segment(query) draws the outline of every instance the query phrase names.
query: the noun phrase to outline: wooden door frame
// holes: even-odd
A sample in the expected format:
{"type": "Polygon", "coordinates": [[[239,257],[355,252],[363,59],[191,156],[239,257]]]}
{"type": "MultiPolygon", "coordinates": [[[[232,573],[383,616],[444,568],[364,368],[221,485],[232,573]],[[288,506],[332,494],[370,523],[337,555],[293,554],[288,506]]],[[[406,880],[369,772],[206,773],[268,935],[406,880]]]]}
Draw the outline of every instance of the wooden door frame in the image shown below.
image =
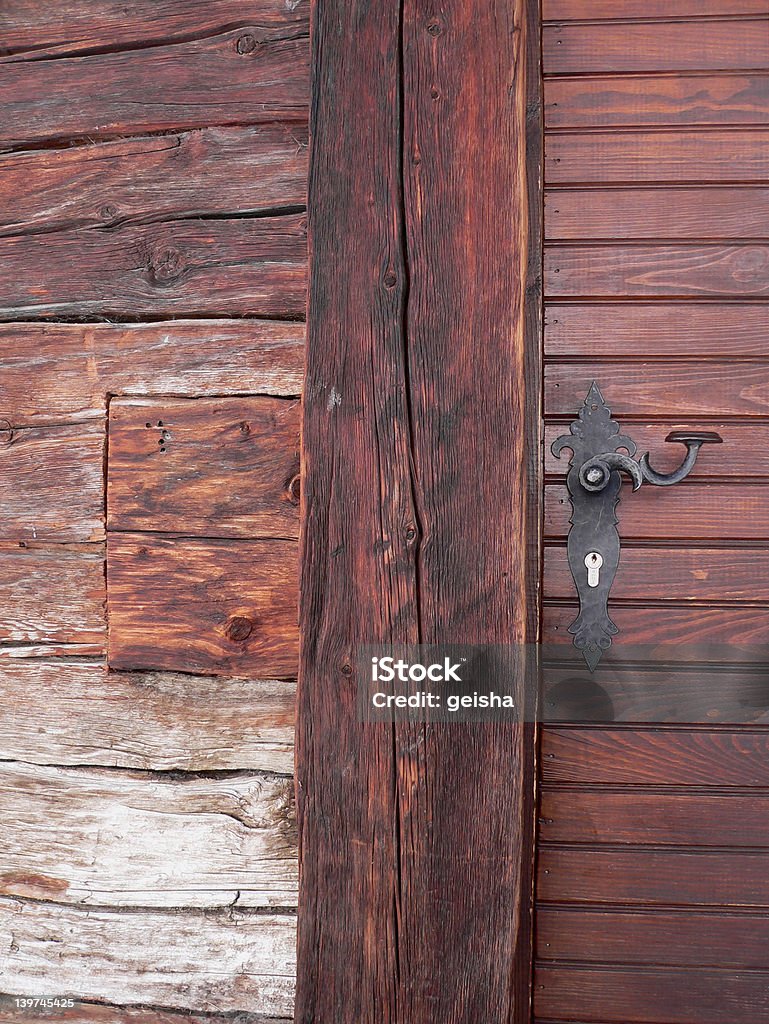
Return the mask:
{"type": "Polygon", "coordinates": [[[536,736],[533,724],[361,724],[356,711],[356,651],[364,642],[534,644],[539,638],[541,479],[541,121],[540,12],[537,0],[386,3],[381,0],[314,0],[312,16],[312,88],[309,205],[310,286],[302,448],[301,647],[297,713],[297,794],[300,862],[297,1021],[303,1024],[523,1024],[530,1019],[536,736]]]}

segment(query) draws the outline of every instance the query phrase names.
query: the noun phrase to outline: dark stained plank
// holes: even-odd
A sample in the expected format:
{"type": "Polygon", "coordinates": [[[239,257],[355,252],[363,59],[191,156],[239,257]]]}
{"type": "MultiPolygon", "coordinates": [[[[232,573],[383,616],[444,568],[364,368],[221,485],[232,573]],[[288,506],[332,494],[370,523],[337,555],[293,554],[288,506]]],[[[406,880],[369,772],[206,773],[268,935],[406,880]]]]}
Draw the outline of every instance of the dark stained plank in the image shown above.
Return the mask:
{"type": "Polygon", "coordinates": [[[543,69],[545,74],[571,74],[578,73],[682,71],[755,69],[765,71],[769,62],[769,20],[765,17],[753,19],[700,21],[644,22],[633,24],[602,24],[582,25],[566,24],[546,25],[543,30],[543,69]]]}
{"type": "Polygon", "coordinates": [[[722,1024],[726,1021],[749,1020],[753,1024],[766,1024],[769,1020],[769,972],[756,973],[688,968],[684,974],[680,968],[617,969],[605,970],[566,966],[560,967],[539,966],[535,976],[535,1014],[543,1019],[586,1020],[603,1024],[655,1024],[660,1021],[670,1024],[722,1024]]]}
{"type": "Polygon", "coordinates": [[[42,546],[35,541],[30,542],[0,541],[0,642],[103,644],[106,638],[104,564],[104,549],[102,544],[42,546]]]}
{"type": "Polygon", "coordinates": [[[538,124],[532,116],[533,149],[526,182],[526,111],[537,109],[526,78],[537,45],[538,4],[459,3],[437,9],[332,0],[316,6],[309,215],[312,262],[304,423],[302,649],[298,704],[297,763],[300,827],[299,972],[296,1019],[337,1024],[380,1024],[384,1020],[503,1024],[528,1003],[533,735],[510,723],[361,729],[356,710],[355,651],[364,636],[371,642],[464,640],[512,643],[536,636],[528,579],[534,581],[536,478],[527,479],[526,432],[533,416],[526,397],[538,395],[535,336],[525,339],[529,187],[536,193],[538,124]],[[349,127],[364,125],[372,145],[349,127]]]}
{"type": "MultiPolygon", "coordinates": [[[[638,600],[719,601],[769,602],[769,547],[746,548],[658,547],[631,548],[626,546],[622,551],[622,559],[612,589],[612,597],[638,600]]],[[[545,549],[544,592],[548,597],[572,598],[574,584],[568,566],[565,547],[548,545],[545,549]]]]}
{"type": "MultiPolygon", "coordinates": [[[[735,362],[682,360],[678,362],[656,362],[647,364],[594,361],[586,365],[550,365],[545,372],[545,410],[548,415],[573,416],[582,405],[591,381],[596,379],[614,416],[644,418],[657,416],[688,419],[687,427],[695,428],[697,417],[752,417],[769,415],[769,361],[735,362]]],[[[679,458],[683,446],[670,444],[670,460],[679,458]]],[[[700,456],[703,461],[718,457],[709,449],[700,456]]]]}
{"type": "Polygon", "coordinates": [[[299,538],[299,403],[266,397],[183,400],[115,399],[109,405],[108,524],[109,530],[168,531],[198,536],[254,538],[299,538]]]}
{"type": "Polygon", "coordinates": [[[675,17],[722,17],[730,15],[766,14],[766,0],[677,0],[674,13],[666,0],[543,0],[543,19],[556,21],[601,19],[652,18],[666,19],[675,13],[675,17]]]}
{"type": "Polygon", "coordinates": [[[543,906],[537,911],[537,936],[538,956],[544,960],[561,960],[604,963],[678,965],[690,967],[723,967],[767,969],[767,948],[769,944],[769,917],[765,916],[726,913],[715,916],[711,913],[699,911],[660,911],[641,912],[593,910],[579,908],[559,909],[543,906]]]}
{"type": "MultiPolygon", "coordinates": [[[[688,483],[684,486],[659,489],[644,486],[630,501],[622,504],[620,530],[623,539],[664,540],[668,541],[689,539],[725,541],[738,540],[769,540],[769,488],[765,484],[731,483],[725,485],[688,483]]],[[[571,506],[566,485],[547,486],[545,493],[544,535],[550,539],[565,539],[568,534],[571,506]]]]}
{"type": "Polygon", "coordinates": [[[3,494],[0,503],[0,539],[9,541],[84,542],[104,539],[104,472],[105,434],[103,422],[73,426],[38,427],[16,430],[0,422],[0,462],[2,466],[3,494]]]}
{"type": "Polygon", "coordinates": [[[767,856],[765,852],[748,852],[734,849],[727,852],[627,848],[623,849],[573,848],[546,845],[541,847],[538,868],[538,897],[540,901],[608,904],[709,906],[718,907],[769,907],[769,878],[766,871],[767,856]]]}
{"type": "Polygon", "coordinates": [[[598,239],[611,240],[652,238],[675,239],[769,238],[769,189],[753,186],[720,186],[695,188],[567,189],[550,190],[545,199],[546,235],[549,241],[598,239]]]}
{"type": "Polygon", "coordinates": [[[608,297],[709,296],[752,297],[769,295],[769,245],[748,243],[744,244],[701,244],[577,245],[552,245],[546,248],[544,256],[545,294],[554,297],[604,296],[608,297]]]}
{"type": "Polygon", "coordinates": [[[306,301],[306,222],[303,214],[252,219],[181,221],[122,227],[106,232],[76,230],[34,235],[7,237],[0,242],[0,257],[15,268],[0,284],[0,318],[7,320],[34,315],[82,316],[261,315],[289,317],[304,316],[306,301]]]}
{"type": "MultiPolygon", "coordinates": [[[[560,303],[548,302],[545,319],[545,355],[552,358],[560,356],[581,357],[594,361],[598,358],[619,358],[624,355],[689,357],[706,356],[769,356],[769,341],[767,337],[768,307],[762,303],[741,302],[737,303],[689,302],[644,304],[640,303],[560,303]]],[[[669,211],[670,223],[675,224],[679,215],[676,208],[669,211]]],[[[592,214],[583,208],[582,216],[588,224],[592,214]]]]}
{"type": "Polygon", "coordinates": [[[130,221],[185,217],[253,213],[304,204],[306,196],[307,132],[303,124],[211,129],[12,154],[0,157],[0,179],[4,196],[11,198],[0,212],[0,234],[19,234],[36,230],[58,230],[75,227],[108,227],[130,221]]]}
{"type": "Polygon", "coordinates": [[[181,5],[175,0],[139,0],[128,5],[117,0],[58,0],[56,4],[42,5],[36,0],[15,0],[0,10],[0,34],[3,52],[29,51],[60,46],[71,52],[108,47],[117,49],[122,45],[134,45],[138,42],[154,42],[203,36],[220,31],[223,26],[240,23],[258,26],[260,39],[307,32],[309,28],[309,0],[224,0],[187,0],[181,5]]]}
{"type": "MultiPolygon", "coordinates": [[[[672,657],[675,645],[710,643],[723,646],[719,657],[729,659],[729,650],[736,654],[735,645],[741,645],[759,654],[758,648],[766,645],[769,620],[769,607],[734,607],[714,605],[678,606],[667,604],[663,611],[659,607],[636,605],[613,605],[610,615],[620,630],[622,644],[666,644],[665,657],[672,657]]],[[[566,631],[577,615],[576,605],[548,604],[543,611],[543,636],[546,643],[571,643],[572,638],[566,631]]],[[[711,658],[720,653],[713,650],[711,658]]],[[[740,654],[740,658],[747,656],[745,652],[740,654]]]]}
{"type": "Polygon", "coordinates": [[[703,730],[674,730],[548,727],[542,730],[542,777],[545,782],[570,782],[588,784],[624,784],[719,786],[769,786],[769,730],[757,732],[744,729],[707,731],[703,730]]]}
{"type": "MultiPolygon", "coordinates": [[[[768,124],[769,120],[769,78],[766,74],[742,75],[722,75],[658,75],[549,79],[545,86],[545,116],[547,129],[640,126],[695,125],[712,126],[768,124]]],[[[702,37],[707,39],[708,33],[701,30],[702,37]]]]}
{"type": "MultiPolygon", "coordinates": [[[[70,992],[87,1001],[186,1009],[195,1011],[183,1021],[195,1021],[195,1013],[228,1014],[228,1018],[260,1021],[261,1014],[289,1019],[292,1013],[295,966],[295,918],[282,914],[250,913],[237,908],[181,913],[173,910],[79,908],[50,903],[7,898],[0,900],[0,926],[4,934],[14,936],[4,961],[4,988],[13,993],[55,997],[70,992]]],[[[164,1024],[164,1010],[152,1010],[151,1018],[106,1017],[108,1024],[164,1024]]],[[[103,1024],[103,1017],[85,1018],[86,1024],[103,1024]]],[[[206,1024],[218,1024],[217,1017],[206,1017],[206,1024]]],[[[71,1024],[65,1016],[61,1024],[71,1024]]]]}
{"type": "Polygon", "coordinates": [[[161,538],[151,534],[126,534],[108,533],[107,556],[110,666],[122,669],[165,669],[177,671],[265,677],[297,674],[296,541],[237,541],[161,538]]]}
{"type": "Polygon", "coordinates": [[[5,737],[3,741],[3,757],[36,764],[83,765],[149,770],[200,772],[245,769],[292,774],[295,684],[282,681],[151,672],[108,672],[102,664],[47,656],[37,648],[37,657],[5,657],[0,666],[0,696],[4,709],[5,737]]]}
{"type": "Polygon", "coordinates": [[[545,789],[542,794],[540,809],[540,842],[639,844],[734,847],[769,847],[769,795],[763,790],[746,795],[739,793],[724,795],[708,792],[651,793],[636,789],[617,792],[603,788],[556,790],[545,789]]]}
{"type": "Polygon", "coordinates": [[[583,132],[577,133],[548,133],[545,142],[545,178],[547,183],[632,182],[765,182],[769,181],[769,129],[733,129],[724,131],[712,130],[583,132]]]}
{"type": "Polygon", "coordinates": [[[0,808],[6,817],[0,895],[43,899],[65,904],[122,907],[228,907],[236,898],[243,907],[296,906],[296,847],[292,779],[247,772],[206,779],[188,775],[149,778],[140,773],[42,766],[5,761],[0,768],[0,808]]]}
{"type": "Polygon", "coordinates": [[[143,396],[157,395],[186,397],[254,393],[297,396],[302,391],[305,324],[253,320],[246,322],[214,320],[202,322],[180,320],[154,324],[0,324],[0,378],[3,382],[0,415],[14,427],[91,419],[104,420],[108,394],[143,396]]]}
{"type": "Polygon", "coordinates": [[[206,38],[120,52],[34,61],[7,58],[0,66],[0,103],[5,111],[0,131],[0,146],[20,146],[45,140],[75,137],[95,138],[216,125],[256,124],[285,120],[306,121],[309,97],[308,43],[306,38],[266,39],[260,43],[258,29],[245,27],[206,38]]]}

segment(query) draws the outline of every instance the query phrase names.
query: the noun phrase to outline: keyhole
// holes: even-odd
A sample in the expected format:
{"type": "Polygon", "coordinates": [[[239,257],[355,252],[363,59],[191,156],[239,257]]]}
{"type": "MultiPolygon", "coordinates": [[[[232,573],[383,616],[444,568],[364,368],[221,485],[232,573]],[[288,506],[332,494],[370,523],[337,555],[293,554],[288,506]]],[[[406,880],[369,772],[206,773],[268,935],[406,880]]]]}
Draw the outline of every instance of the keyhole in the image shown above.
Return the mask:
{"type": "Polygon", "coordinates": [[[603,559],[599,552],[592,551],[588,553],[585,558],[585,565],[587,569],[587,581],[589,587],[594,588],[599,585],[600,569],[603,563],[603,559]]]}

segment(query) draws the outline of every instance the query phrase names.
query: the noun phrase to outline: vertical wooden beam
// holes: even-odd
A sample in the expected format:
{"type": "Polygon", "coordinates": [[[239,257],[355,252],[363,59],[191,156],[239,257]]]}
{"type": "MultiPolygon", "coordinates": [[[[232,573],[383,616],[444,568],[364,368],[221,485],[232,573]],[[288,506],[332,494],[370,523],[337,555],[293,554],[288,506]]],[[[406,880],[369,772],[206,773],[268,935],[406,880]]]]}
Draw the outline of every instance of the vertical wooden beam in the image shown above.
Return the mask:
{"type": "Polygon", "coordinates": [[[459,2],[319,0],[314,7],[309,220],[311,274],[303,439],[302,644],[297,723],[297,774],[301,869],[297,1021],[306,1024],[522,1024],[529,1019],[535,741],[532,727],[508,722],[476,724],[360,724],[356,714],[356,657],[359,644],[385,642],[520,644],[538,639],[539,173],[538,6],[525,0],[459,2]]]}

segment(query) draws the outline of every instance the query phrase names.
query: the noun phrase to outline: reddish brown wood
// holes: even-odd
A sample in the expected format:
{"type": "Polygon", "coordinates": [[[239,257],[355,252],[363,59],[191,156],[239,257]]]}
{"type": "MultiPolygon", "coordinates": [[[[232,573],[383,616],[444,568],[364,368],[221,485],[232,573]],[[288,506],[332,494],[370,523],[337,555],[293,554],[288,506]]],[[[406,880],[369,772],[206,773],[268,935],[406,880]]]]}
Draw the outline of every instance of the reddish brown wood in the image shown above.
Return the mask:
{"type": "Polygon", "coordinates": [[[176,320],[157,324],[0,324],[0,376],[3,386],[0,401],[0,419],[7,419],[15,429],[28,424],[47,424],[104,418],[108,395],[193,397],[211,395],[234,395],[252,392],[293,397],[302,391],[305,324],[257,320],[242,322],[222,320],[205,321],[176,320]]]}
{"type": "Polygon", "coordinates": [[[309,0],[291,0],[290,5],[283,0],[186,0],[182,6],[175,0],[138,0],[128,6],[118,0],[60,0],[55,4],[41,6],[37,0],[15,0],[0,11],[0,31],[3,51],[35,51],[41,48],[59,47],[71,52],[133,44],[138,41],[153,42],[199,37],[219,31],[222,26],[240,23],[259,26],[259,39],[308,32],[309,0]]]}
{"type": "Polygon", "coordinates": [[[0,243],[0,255],[16,269],[0,283],[0,318],[7,320],[32,315],[86,316],[185,315],[242,315],[303,316],[306,302],[306,222],[303,214],[250,220],[182,221],[123,227],[110,232],[70,231],[5,238],[0,243]]]}
{"type": "MultiPolygon", "coordinates": [[[[621,506],[621,532],[623,540],[641,539],[652,540],[662,537],[666,540],[769,540],[769,488],[764,484],[748,484],[741,481],[737,486],[734,482],[721,485],[710,482],[660,490],[644,488],[621,506]]],[[[545,537],[553,539],[567,537],[571,513],[571,504],[566,485],[548,486],[545,491],[545,537]]]]}
{"type": "Polygon", "coordinates": [[[507,1024],[528,1021],[532,733],[506,722],[482,726],[360,726],[356,712],[355,654],[361,642],[531,640],[535,483],[522,487],[532,419],[525,397],[537,395],[536,338],[525,338],[528,187],[537,189],[538,147],[526,153],[527,100],[537,136],[536,78],[529,92],[527,64],[536,54],[537,5],[479,3],[440,8],[408,3],[403,7],[332,1],[315,6],[315,71],[309,213],[312,263],[303,449],[305,454],[301,664],[297,732],[301,870],[297,1020],[303,1024],[433,1024],[507,1024]]]}
{"type": "Polygon", "coordinates": [[[594,19],[656,18],[665,20],[674,14],[678,17],[714,17],[730,15],[766,14],[766,0],[677,0],[674,12],[667,0],[543,0],[543,19],[556,21],[594,19]]]}
{"type": "Polygon", "coordinates": [[[5,59],[0,78],[0,102],[6,114],[0,127],[0,145],[19,146],[40,141],[73,137],[105,137],[171,129],[262,123],[284,120],[307,121],[308,47],[306,36],[295,38],[292,28],[260,42],[259,26],[244,27],[201,39],[112,53],[41,60],[5,59]]]}
{"type": "Polygon", "coordinates": [[[766,971],[756,974],[689,968],[684,974],[680,968],[662,968],[611,970],[570,967],[559,968],[541,966],[535,976],[535,1012],[542,1021],[555,1019],[600,1021],[609,1024],[652,1024],[664,1020],[666,1024],[722,1024],[726,1020],[746,1019],[759,1024],[769,1022],[769,1000],[766,971]]]}
{"type": "MultiPolygon", "coordinates": [[[[686,418],[689,429],[695,427],[697,417],[765,417],[769,412],[769,361],[741,362],[681,360],[677,362],[656,361],[648,364],[633,362],[596,362],[572,365],[558,364],[547,367],[545,375],[545,410],[548,415],[573,416],[581,406],[592,380],[598,381],[605,399],[615,417],[647,419],[651,417],[686,418]]],[[[681,452],[677,444],[676,452],[668,457],[672,460],[681,452]]],[[[712,454],[709,449],[703,456],[703,462],[712,454]]]]}
{"type": "Polygon", "coordinates": [[[552,189],[545,196],[545,221],[548,240],[669,239],[769,238],[769,189],[753,186],[715,186],[695,188],[552,189]]]}
{"type": "Polygon", "coordinates": [[[237,541],[161,538],[151,534],[113,534],[108,535],[107,562],[110,666],[122,669],[152,668],[215,674],[289,677],[296,674],[296,543],[291,541],[237,541]]]}
{"type": "Polygon", "coordinates": [[[297,539],[299,523],[299,403],[263,397],[218,399],[174,400],[122,399],[110,403],[108,485],[108,529],[113,530],[153,530],[212,537],[269,538],[297,539]]]}
{"type": "Polygon", "coordinates": [[[711,19],[704,25],[700,20],[627,24],[575,25],[547,25],[543,31],[543,66],[545,74],[569,74],[578,73],[731,70],[752,69],[765,71],[769,62],[769,20],[764,17],[753,19],[725,20],[711,19]]]}
{"type": "Polygon", "coordinates": [[[542,776],[545,782],[572,782],[579,783],[718,786],[769,786],[769,731],[750,731],[743,728],[732,730],[637,730],[605,728],[564,728],[550,727],[542,731],[542,776]]]}
{"type": "Polygon", "coordinates": [[[538,865],[538,897],[542,901],[605,904],[757,907],[769,908],[769,884],[766,873],[766,853],[734,849],[727,852],[703,850],[686,851],[644,848],[561,847],[542,845],[538,865]]]}
{"type": "Polygon", "coordinates": [[[548,183],[661,182],[682,183],[769,182],[769,132],[765,129],[733,129],[726,131],[632,131],[564,133],[548,133],[545,143],[545,178],[548,183]]]}
{"type": "Polygon", "coordinates": [[[16,153],[0,158],[0,176],[5,194],[14,198],[0,213],[0,235],[77,227],[112,227],[130,221],[170,218],[253,213],[304,205],[306,197],[307,131],[303,124],[238,128],[218,128],[56,149],[16,153]]]}
{"type": "MultiPolygon", "coordinates": [[[[583,357],[595,365],[599,359],[616,359],[622,355],[697,357],[751,356],[764,357],[768,354],[766,338],[766,304],[743,302],[735,303],[692,302],[664,303],[559,303],[550,301],[545,320],[545,352],[548,357],[583,357]]],[[[677,212],[675,208],[669,212],[670,223],[676,223],[677,212]]],[[[583,209],[583,219],[588,224],[591,214],[583,209]]],[[[731,458],[738,454],[734,445],[730,452],[731,458]]],[[[649,210],[649,218],[653,218],[655,211],[649,210]]]]}
{"type": "MultiPolygon", "coordinates": [[[[703,601],[738,601],[769,602],[769,549],[765,547],[755,548],[709,548],[689,545],[685,547],[624,547],[622,554],[622,562],[612,589],[613,597],[647,601],[654,600],[703,601]]],[[[545,550],[544,592],[547,596],[563,598],[573,596],[573,581],[568,566],[565,547],[548,545],[545,550]]]]}

